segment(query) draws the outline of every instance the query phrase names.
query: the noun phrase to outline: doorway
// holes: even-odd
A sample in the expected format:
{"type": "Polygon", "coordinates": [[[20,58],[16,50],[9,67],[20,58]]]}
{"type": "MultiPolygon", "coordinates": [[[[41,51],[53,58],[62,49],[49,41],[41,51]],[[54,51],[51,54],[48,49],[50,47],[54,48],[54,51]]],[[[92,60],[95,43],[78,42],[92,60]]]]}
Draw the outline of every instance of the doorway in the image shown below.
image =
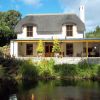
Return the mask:
{"type": "Polygon", "coordinates": [[[45,57],[53,57],[52,49],[53,47],[53,43],[49,42],[50,43],[45,43],[45,57]]]}
{"type": "Polygon", "coordinates": [[[66,55],[70,57],[74,56],[73,55],[73,44],[71,43],[67,43],[66,46],[66,55]]]}

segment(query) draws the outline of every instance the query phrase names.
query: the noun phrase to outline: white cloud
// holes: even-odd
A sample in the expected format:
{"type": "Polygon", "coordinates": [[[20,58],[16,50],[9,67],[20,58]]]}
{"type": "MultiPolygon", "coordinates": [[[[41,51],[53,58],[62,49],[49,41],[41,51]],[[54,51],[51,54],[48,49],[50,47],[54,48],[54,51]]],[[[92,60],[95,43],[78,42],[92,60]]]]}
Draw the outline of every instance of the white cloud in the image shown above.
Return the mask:
{"type": "Polygon", "coordinates": [[[79,0],[74,0],[74,3],[73,0],[59,0],[59,1],[61,5],[61,7],[63,10],[65,14],[67,12],[68,13],[72,12],[70,13],[74,12],[77,12],[77,9],[75,9],[79,7],[79,0]]]}
{"type": "Polygon", "coordinates": [[[42,5],[42,1],[40,0],[17,0],[23,2],[24,4],[33,6],[34,7],[40,7],[42,5]]]}
{"type": "Polygon", "coordinates": [[[91,27],[91,31],[92,30],[98,25],[100,25],[100,0],[94,0],[96,1],[92,0],[90,1],[92,2],[87,2],[86,7],[86,20],[87,22],[86,23],[87,27],[91,27]]]}
{"type": "Polygon", "coordinates": [[[62,8],[64,13],[72,12],[71,13],[73,12],[77,14],[79,14],[79,8],[80,4],[85,4],[85,13],[86,23],[86,27],[87,31],[93,30],[97,25],[100,25],[100,0],[90,0],[92,1],[88,0],[73,0],[75,1],[71,0],[59,0],[60,4],[61,4],[61,8],[62,8]],[[85,3],[86,1],[86,5],[85,3]]]}

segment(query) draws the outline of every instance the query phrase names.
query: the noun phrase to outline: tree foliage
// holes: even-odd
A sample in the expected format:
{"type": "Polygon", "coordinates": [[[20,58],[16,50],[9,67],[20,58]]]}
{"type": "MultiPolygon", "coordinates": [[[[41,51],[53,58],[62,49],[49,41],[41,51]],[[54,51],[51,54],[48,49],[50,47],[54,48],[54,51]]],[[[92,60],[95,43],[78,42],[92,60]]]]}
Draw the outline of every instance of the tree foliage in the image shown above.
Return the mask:
{"type": "Polygon", "coordinates": [[[11,39],[16,38],[16,34],[14,33],[14,29],[16,25],[19,21],[21,19],[21,15],[20,12],[14,10],[10,10],[6,12],[0,12],[0,46],[5,46],[3,45],[9,44],[9,43],[11,39]]]}
{"type": "Polygon", "coordinates": [[[100,27],[98,26],[97,26],[94,31],[86,33],[86,38],[100,38],[100,27]]]}
{"type": "Polygon", "coordinates": [[[53,42],[53,46],[52,51],[53,52],[57,53],[61,51],[60,44],[58,40],[56,38],[53,42]]]}

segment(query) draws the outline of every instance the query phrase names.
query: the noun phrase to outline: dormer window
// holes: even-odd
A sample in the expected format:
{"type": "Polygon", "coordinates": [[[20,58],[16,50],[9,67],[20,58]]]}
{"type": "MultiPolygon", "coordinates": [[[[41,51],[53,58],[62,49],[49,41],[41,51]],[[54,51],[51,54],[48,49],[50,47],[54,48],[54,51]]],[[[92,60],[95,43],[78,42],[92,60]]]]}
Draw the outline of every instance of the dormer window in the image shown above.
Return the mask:
{"type": "Polygon", "coordinates": [[[72,36],[73,34],[73,25],[66,25],[66,35],[68,36],[72,36]]]}
{"type": "Polygon", "coordinates": [[[27,37],[32,37],[33,35],[33,26],[27,26],[27,37]]]}

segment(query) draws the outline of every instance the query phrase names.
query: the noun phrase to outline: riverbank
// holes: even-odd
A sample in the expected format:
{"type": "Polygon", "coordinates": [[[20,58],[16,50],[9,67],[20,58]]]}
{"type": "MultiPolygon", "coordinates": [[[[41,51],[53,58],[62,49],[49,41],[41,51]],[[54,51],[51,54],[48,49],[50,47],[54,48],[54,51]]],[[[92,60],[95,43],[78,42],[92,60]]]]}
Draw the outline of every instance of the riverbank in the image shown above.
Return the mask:
{"type": "Polygon", "coordinates": [[[38,63],[31,61],[33,60],[19,60],[11,58],[10,59],[6,58],[0,58],[0,76],[1,78],[6,77],[10,77],[8,76],[12,77],[17,80],[20,79],[38,80],[53,79],[72,79],[70,80],[74,79],[76,80],[83,79],[100,80],[100,65],[98,64],[90,64],[85,60],[77,64],[55,64],[54,60],[53,59],[47,60],[44,59],[39,62],[36,62],[38,63]]]}

